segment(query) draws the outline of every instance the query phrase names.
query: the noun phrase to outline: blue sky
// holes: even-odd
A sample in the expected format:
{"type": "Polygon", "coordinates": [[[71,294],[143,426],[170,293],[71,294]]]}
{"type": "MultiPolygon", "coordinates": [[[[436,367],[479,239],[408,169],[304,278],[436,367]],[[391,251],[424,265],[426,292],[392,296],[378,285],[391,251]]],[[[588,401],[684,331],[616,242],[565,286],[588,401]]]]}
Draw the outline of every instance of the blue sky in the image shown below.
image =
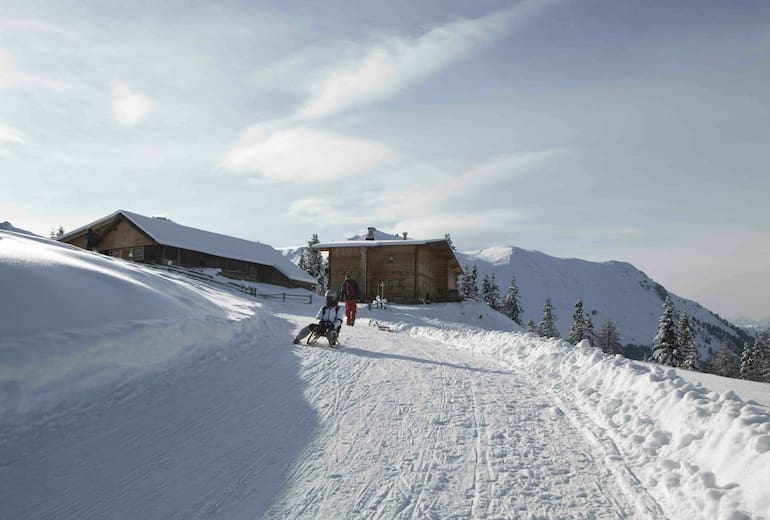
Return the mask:
{"type": "Polygon", "coordinates": [[[563,257],[629,261],[679,295],[695,299],[727,317],[770,315],[770,221],[766,207],[770,186],[770,2],[456,1],[330,2],[45,2],[0,0],[0,218],[43,235],[60,225],[69,230],[119,209],[169,217],[180,223],[281,246],[302,244],[315,232],[323,240],[341,239],[370,227],[427,239],[450,233],[460,250],[510,244],[563,257]]]}

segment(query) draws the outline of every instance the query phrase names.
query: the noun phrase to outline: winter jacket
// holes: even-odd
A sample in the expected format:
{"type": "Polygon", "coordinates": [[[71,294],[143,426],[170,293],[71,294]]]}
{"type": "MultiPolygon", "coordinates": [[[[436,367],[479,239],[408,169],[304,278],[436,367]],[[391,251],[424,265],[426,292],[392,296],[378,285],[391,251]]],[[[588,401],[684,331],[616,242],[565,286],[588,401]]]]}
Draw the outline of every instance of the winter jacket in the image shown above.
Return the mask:
{"type": "Polygon", "coordinates": [[[359,288],[356,281],[352,279],[348,280],[345,280],[342,285],[340,291],[341,298],[343,301],[348,300],[358,300],[359,296],[359,288]]]}
{"type": "Polygon", "coordinates": [[[338,305],[332,306],[334,307],[323,306],[319,311],[316,317],[319,321],[326,321],[330,322],[334,324],[335,328],[340,328],[342,323],[342,318],[344,315],[344,310],[338,305]]]}

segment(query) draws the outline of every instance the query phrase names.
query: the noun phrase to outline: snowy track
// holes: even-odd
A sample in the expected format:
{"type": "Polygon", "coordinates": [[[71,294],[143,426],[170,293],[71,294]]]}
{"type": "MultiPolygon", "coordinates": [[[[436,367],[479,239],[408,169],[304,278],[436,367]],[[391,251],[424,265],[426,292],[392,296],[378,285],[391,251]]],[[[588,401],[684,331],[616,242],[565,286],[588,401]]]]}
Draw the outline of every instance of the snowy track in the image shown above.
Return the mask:
{"type": "Polygon", "coordinates": [[[319,412],[320,430],[294,465],[282,495],[267,516],[273,518],[605,518],[646,517],[646,510],[636,511],[616,483],[618,479],[598,457],[603,457],[565,418],[560,408],[525,374],[504,370],[485,358],[404,335],[379,331],[370,327],[344,328],[344,348],[338,351],[303,346],[294,350],[301,359],[308,403],[319,412]]]}

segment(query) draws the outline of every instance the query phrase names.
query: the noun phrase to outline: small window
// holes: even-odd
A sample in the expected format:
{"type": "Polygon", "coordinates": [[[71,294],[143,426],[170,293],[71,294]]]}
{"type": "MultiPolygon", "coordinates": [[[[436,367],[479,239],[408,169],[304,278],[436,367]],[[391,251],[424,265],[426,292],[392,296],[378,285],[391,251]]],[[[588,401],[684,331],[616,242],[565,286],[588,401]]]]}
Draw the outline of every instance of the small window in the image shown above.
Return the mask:
{"type": "Polygon", "coordinates": [[[118,249],[113,249],[109,251],[109,256],[119,258],[121,257],[121,251],[118,249]]]}
{"type": "Polygon", "coordinates": [[[144,248],[142,247],[135,247],[131,249],[130,254],[130,258],[131,258],[135,261],[140,261],[144,259],[144,248]]]}

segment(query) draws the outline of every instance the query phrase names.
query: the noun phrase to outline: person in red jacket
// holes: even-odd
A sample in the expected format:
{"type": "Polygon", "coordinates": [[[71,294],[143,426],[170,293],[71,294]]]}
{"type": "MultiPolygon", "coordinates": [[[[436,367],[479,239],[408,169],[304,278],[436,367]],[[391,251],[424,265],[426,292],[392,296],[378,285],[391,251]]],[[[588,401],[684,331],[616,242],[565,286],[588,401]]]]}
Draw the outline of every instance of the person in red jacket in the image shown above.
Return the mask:
{"type": "Polygon", "coordinates": [[[345,302],[346,324],[353,327],[355,321],[358,301],[360,292],[357,282],[348,275],[346,275],[340,290],[340,295],[345,302]]]}

